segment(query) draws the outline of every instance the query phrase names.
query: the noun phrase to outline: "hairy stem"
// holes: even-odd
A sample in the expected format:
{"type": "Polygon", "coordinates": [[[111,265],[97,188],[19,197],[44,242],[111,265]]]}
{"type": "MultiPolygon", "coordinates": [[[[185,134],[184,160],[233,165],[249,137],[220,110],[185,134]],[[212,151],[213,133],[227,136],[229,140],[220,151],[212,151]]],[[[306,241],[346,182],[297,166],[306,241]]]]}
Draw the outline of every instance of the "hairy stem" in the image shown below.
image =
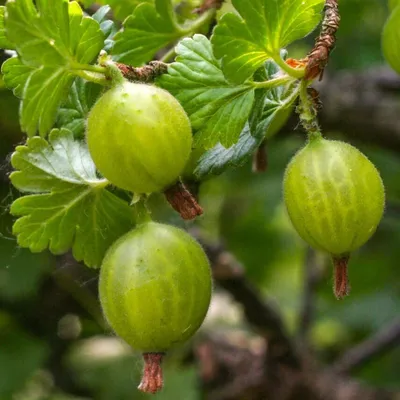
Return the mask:
{"type": "Polygon", "coordinates": [[[312,101],[309,96],[307,89],[310,81],[302,80],[300,87],[300,104],[297,110],[299,114],[300,120],[303,127],[308,134],[309,139],[312,140],[321,137],[321,133],[317,118],[317,111],[312,101]]]}
{"type": "Polygon", "coordinates": [[[288,83],[294,81],[294,78],[291,76],[286,76],[288,75],[276,78],[267,81],[259,82],[250,82],[249,84],[253,87],[257,89],[271,89],[288,83]]]}

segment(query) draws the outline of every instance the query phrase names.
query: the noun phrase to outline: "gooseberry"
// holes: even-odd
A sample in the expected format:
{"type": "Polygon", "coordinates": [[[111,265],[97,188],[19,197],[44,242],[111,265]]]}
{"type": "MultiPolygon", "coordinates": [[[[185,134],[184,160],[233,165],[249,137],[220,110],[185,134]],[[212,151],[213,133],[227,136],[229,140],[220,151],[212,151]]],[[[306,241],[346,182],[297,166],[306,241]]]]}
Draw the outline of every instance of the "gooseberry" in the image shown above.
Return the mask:
{"type": "Polygon", "coordinates": [[[100,173],[112,183],[118,187],[138,194],[162,191],[171,184],[175,183],[183,171],[191,153],[192,141],[191,127],[188,117],[179,102],[165,90],[150,85],[126,82],[115,86],[102,95],[90,111],[87,123],[87,141],[90,153],[100,173]]]}
{"type": "Polygon", "coordinates": [[[163,353],[175,346],[188,340],[198,329],[204,320],[209,306],[212,289],[210,266],[206,255],[201,246],[186,232],[175,227],[152,222],[146,222],[138,226],[115,242],[107,252],[101,267],[99,287],[100,300],[106,319],[114,331],[133,348],[144,353],[145,365],[144,377],[139,389],[148,392],[157,392],[162,386],[160,363],[163,353]]]}
{"type": "Polygon", "coordinates": [[[347,282],[347,261],[350,254],[368,241],[375,231],[383,215],[385,199],[384,187],[379,173],[373,164],[361,152],[351,145],[338,141],[332,141],[319,137],[313,139],[301,150],[293,158],[286,169],[283,188],[285,204],[290,218],[299,235],[309,244],[316,249],[322,250],[332,255],[336,268],[336,278],[335,293],[338,298],[344,297],[349,290],[347,282]]]}

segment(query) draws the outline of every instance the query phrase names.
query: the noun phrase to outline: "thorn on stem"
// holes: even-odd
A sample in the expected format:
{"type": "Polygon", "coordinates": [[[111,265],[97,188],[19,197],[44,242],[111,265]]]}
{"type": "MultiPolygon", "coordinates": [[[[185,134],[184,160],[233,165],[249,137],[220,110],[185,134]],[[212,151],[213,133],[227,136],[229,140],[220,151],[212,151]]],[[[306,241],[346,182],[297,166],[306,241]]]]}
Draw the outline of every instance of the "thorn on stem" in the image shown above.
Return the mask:
{"type": "Polygon", "coordinates": [[[348,265],[349,257],[333,258],[334,267],[335,271],[334,276],[334,294],[338,300],[342,299],[348,295],[349,295],[350,289],[349,281],[348,276],[348,265]]]}
{"type": "Polygon", "coordinates": [[[182,182],[178,182],[164,191],[164,195],[165,193],[166,198],[170,204],[181,216],[185,220],[191,220],[203,214],[203,209],[197,202],[195,198],[186,187],[182,182]]]}
{"type": "Polygon", "coordinates": [[[163,382],[162,369],[161,365],[164,353],[143,353],[143,358],[145,363],[143,373],[142,379],[138,389],[145,393],[150,393],[154,394],[160,391],[163,387],[163,382]]]}

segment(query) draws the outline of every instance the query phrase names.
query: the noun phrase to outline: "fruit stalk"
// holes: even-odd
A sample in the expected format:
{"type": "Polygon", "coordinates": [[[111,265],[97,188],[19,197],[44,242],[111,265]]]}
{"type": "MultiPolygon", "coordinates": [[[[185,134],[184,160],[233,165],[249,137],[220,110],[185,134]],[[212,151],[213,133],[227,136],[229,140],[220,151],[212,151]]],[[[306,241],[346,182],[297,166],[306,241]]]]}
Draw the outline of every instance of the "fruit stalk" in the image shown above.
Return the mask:
{"type": "Polygon", "coordinates": [[[306,80],[302,80],[300,90],[300,103],[297,109],[301,123],[308,135],[309,140],[322,137],[317,117],[317,110],[312,100],[309,95],[308,86],[310,82],[306,80]]]}
{"type": "Polygon", "coordinates": [[[138,389],[145,393],[150,393],[155,394],[163,388],[163,382],[162,369],[161,364],[165,353],[143,353],[143,358],[145,363],[143,373],[142,379],[138,389]]]}
{"type": "Polygon", "coordinates": [[[341,257],[333,259],[335,271],[334,278],[335,279],[334,284],[334,292],[335,296],[338,300],[342,299],[348,295],[349,295],[350,289],[349,281],[348,276],[348,266],[349,256],[344,256],[346,257],[341,257]]]}
{"type": "Polygon", "coordinates": [[[167,199],[170,204],[181,216],[185,220],[191,220],[203,214],[203,210],[194,197],[182,182],[178,182],[167,189],[164,193],[167,199]]]}

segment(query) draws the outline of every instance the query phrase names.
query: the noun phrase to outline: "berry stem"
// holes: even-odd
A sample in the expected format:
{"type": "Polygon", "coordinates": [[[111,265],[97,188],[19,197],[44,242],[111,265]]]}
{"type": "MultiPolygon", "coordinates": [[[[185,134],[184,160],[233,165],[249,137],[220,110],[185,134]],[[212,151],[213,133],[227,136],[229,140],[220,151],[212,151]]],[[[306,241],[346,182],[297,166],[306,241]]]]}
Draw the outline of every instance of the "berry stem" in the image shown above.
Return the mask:
{"type": "Polygon", "coordinates": [[[322,136],[318,122],[317,117],[317,111],[308,93],[308,88],[310,81],[302,79],[300,87],[300,104],[297,109],[302,124],[308,135],[310,141],[321,138],[322,136]]]}
{"type": "Polygon", "coordinates": [[[165,193],[166,198],[170,204],[181,216],[185,220],[191,220],[203,214],[203,210],[194,197],[182,182],[178,182],[164,191],[164,195],[165,193]]]}
{"type": "Polygon", "coordinates": [[[349,256],[345,256],[343,257],[333,258],[334,267],[335,271],[334,278],[334,294],[338,300],[342,299],[348,295],[349,295],[350,289],[349,281],[348,276],[348,264],[349,256]]]}
{"type": "Polygon", "coordinates": [[[135,213],[135,220],[138,225],[146,223],[152,221],[151,214],[148,208],[146,203],[147,199],[145,196],[138,196],[134,195],[131,205],[133,205],[135,213]]]}
{"type": "Polygon", "coordinates": [[[121,71],[115,63],[111,61],[106,61],[105,66],[107,70],[108,75],[111,79],[112,85],[115,86],[122,84],[126,81],[121,71]]]}
{"type": "Polygon", "coordinates": [[[150,393],[155,394],[163,388],[163,382],[162,369],[161,365],[163,357],[165,353],[143,353],[143,358],[145,363],[143,373],[142,379],[138,389],[145,393],[150,393]]]}

